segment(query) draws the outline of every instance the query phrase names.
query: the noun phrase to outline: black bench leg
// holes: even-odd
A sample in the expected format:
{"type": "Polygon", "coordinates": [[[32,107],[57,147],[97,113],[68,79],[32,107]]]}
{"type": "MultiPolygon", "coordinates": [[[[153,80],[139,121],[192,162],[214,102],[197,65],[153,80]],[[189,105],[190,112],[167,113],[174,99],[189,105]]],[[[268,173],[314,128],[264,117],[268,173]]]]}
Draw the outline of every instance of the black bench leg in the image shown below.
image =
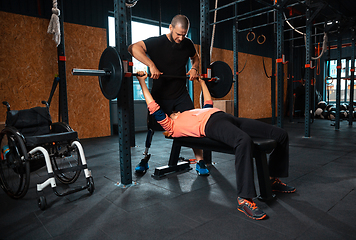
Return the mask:
{"type": "Polygon", "coordinates": [[[272,192],[271,183],[269,177],[269,173],[266,153],[262,152],[257,152],[254,157],[255,159],[257,172],[259,184],[260,191],[260,195],[257,197],[262,201],[267,201],[271,200],[275,198],[275,196],[272,192]]]}
{"type": "Polygon", "coordinates": [[[175,141],[174,140],[172,146],[171,150],[170,157],[168,165],[171,166],[177,165],[181,149],[181,145],[179,144],[175,141]]]}
{"type": "Polygon", "coordinates": [[[170,157],[168,165],[156,168],[154,173],[151,177],[160,178],[165,176],[168,174],[181,171],[189,170],[191,169],[190,164],[189,162],[178,162],[181,148],[181,144],[177,143],[174,139],[173,142],[170,157]]]}

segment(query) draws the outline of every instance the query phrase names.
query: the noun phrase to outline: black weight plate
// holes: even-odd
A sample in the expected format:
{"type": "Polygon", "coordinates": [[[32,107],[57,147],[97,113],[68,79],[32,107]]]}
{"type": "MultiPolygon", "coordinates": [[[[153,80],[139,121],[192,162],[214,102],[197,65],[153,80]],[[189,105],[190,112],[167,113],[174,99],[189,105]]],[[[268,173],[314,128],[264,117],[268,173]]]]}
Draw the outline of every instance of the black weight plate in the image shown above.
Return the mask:
{"type": "Polygon", "coordinates": [[[99,70],[109,70],[111,74],[106,76],[99,76],[99,82],[101,90],[104,96],[109,100],[117,98],[118,94],[120,90],[122,81],[124,77],[124,72],[121,59],[119,54],[115,48],[111,47],[107,47],[103,52],[100,59],[99,66],[99,70]]]}
{"type": "Polygon", "coordinates": [[[232,86],[233,80],[233,76],[232,71],[228,64],[224,62],[220,61],[216,61],[210,64],[211,72],[211,76],[214,77],[218,77],[220,81],[213,82],[215,81],[207,82],[206,83],[208,88],[210,92],[212,97],[217,98],[221,98],[228,94],[232,86]]]}

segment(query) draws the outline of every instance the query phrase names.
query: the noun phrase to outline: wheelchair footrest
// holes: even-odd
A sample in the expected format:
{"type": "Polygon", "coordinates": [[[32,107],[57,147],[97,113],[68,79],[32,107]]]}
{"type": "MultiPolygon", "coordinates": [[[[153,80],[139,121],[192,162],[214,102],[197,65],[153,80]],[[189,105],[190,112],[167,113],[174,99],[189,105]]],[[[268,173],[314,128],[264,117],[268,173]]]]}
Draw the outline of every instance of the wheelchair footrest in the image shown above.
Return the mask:
{"type": "Polygon", "coordinates": [[[84,190],[88,188],[88,184],[87,186],[79,186],[72,188],[65,189],[63,192],[58,192],[55,186],[55,188],[53,188],[54,193],[58,196],[64,196],[74,193],[84,190]]]}
{"type": "Polygon", "coordinates": [[[57,175],[62,173],[71,172],[72,172],[80,170],[87,169],[87,165],[80,165],[72,167],[71,167],[60,169],[53,170],[53,172],[57,175]]]}
{"type": "Polygon", "coordinates": [[[168,165],[156,168],[152,177],[156,178],[160,178],[172,173],[184,171],[188,171],[192,169],[189,162],[178,162],[177,165],[170,166],[168,165]]]}

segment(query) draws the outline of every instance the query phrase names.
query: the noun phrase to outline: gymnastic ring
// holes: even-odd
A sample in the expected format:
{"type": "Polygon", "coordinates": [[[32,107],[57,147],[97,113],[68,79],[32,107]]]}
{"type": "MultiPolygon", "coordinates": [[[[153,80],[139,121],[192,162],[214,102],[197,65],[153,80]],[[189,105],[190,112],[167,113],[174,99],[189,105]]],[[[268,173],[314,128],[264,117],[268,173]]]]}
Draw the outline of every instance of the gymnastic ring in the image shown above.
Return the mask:
{"type": "Polygon", "coordinates": [[[258,36],[257,41],[257,43],[261,45],[266,41],[266,37],[262,34],[263,35],[258,36]],[[261,36],[263,39],[262,43],[259,39],[260,39],[261,36]]]}
{"type": "Polygon", "coordinates": [[[249,31],[249,32],[246,37],[247,41],[251,42],[252,41],[255,39],[255,33],[253,31],[249,31]],[[253,37],[250,41],[249,36],[252,32],[253,36],[253,37]]]}

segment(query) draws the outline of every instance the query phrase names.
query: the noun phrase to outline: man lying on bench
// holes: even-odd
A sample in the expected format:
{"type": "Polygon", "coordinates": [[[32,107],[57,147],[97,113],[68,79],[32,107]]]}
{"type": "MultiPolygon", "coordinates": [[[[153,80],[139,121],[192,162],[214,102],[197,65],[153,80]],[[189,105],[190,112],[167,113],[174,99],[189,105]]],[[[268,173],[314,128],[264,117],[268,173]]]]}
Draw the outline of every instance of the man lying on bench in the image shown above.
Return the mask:
{"type": "Polygon", "coordinates": [[[237,196],[238,210],[244,213],[250,218],[258,220],[265,218],[266,214],[256,206],[252,199],[257,196],[254,184],[253,167],[253,141],[250,137],[274,139],[278,144],[270,156],[269,165],[269,170],[272,187],[272,190],[287,193],[295,192],[296,188],[288,186],[280,181],[277,177],[287,177],[289,166],[289,144],[288,135],[286,131],[280,128],[252,119],[238,118],[233,116],[213,107],[213,102],[209,91],[204,80],[199,79],[205,101],[202,109],[194,109],[180,113],[173,113],[169,116],[162,111],[159,106],[154,100],[145,83],[147,73],[141,72],[137,73],[143,77],[137,77],[141,86],[149,111],[167,132],[172,137],[207,137],[227,144],[235,149],[235,167],[237,187],[237,196]]]}

